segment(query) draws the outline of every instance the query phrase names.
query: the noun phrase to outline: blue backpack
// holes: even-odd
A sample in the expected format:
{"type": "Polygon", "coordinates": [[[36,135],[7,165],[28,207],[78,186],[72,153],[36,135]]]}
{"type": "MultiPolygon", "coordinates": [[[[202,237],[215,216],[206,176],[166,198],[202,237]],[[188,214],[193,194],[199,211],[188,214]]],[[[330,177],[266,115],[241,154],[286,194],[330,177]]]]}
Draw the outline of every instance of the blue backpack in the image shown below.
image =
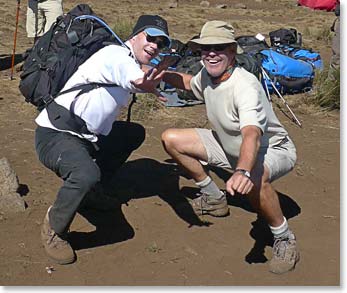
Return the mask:
{"type": "Polygon", "coordinates": [[[312,85],[315,74],[313,65],[308,62],[301,60],[292,58],[278,52],[274,49],[266,49],[261,51],[257,56],[260,60],[262,68],[266,73],[263,77],[263,86],[268,89],[271,94],[274,90],[274,85],[282,94],[287,93],[292,94],[307,91],[312,89],[312,85]]]}
{"type": "Polygon", "coordinates": [[[287,55],[295,59],[297,59],[305,61],[311,63],[314,67],[315,69],[319,70],[323,70],[324,65],[323,64],[320,54],[317,52],[315,52],[311,49],[302,48],[298,47],[299,48],[288,46],[281,46],[274,48],[277,52],[287,55]]]}

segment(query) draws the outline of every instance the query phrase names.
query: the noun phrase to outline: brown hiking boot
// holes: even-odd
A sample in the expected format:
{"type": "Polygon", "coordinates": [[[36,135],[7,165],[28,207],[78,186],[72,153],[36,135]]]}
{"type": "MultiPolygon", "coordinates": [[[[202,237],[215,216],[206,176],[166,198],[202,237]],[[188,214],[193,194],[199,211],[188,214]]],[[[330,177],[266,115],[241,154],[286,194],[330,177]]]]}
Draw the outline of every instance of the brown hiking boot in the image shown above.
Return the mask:
{"type": "Polygon", "coordinates": [[[217,217],[221,217],[229,215],[229,209],[226,198],[225,194],[222,195],[224,196],[220,199],[216,199],[212,198],[206,194],[203,193],[203,194],[198,197],[194,199],[189,201],[193,209],[197,215],[209,215],[217,217]]]}
{"type": "Polygon", "coordinates": [[[59,264],[69,264],[75,262],[75,254],[72,248],[68,242],[60,236],[54,232],[49,223],[49,219],[48,214],[51,207],[50,207],[47,212],[42,224],[41,233],[41,238],[46,252],[50,258],[59,264]]]}
{"type": "Polygon", "coordinates": [[[295,236],[292,232],[288,237],[275,239],[273,247],[273,254],[272,258],[269,263],[270,272],[277,274],[282,274],[286,272],[290,271],[294,269],[297,262],[299,261],[300,257],[296,242],[295,236]]]}

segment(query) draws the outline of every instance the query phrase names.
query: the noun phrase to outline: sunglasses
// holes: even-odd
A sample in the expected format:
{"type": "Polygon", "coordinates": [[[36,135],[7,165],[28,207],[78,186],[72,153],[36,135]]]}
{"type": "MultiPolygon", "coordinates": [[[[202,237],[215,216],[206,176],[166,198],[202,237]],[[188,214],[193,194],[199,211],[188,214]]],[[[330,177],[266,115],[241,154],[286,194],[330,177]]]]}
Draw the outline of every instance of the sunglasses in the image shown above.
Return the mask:
{"type": "Polygon", "coordinates": [[[210,45],[200,45],[199,49],[201,50],[199,51],[223,51],[229,47],[231,45],[229,44],[212,44],[210,45]]]}
{"type": "Polygon", "coordinates": [[[163,39],[163,37],[157,36],[152,36],[148,35],[145,31],[144,33],[146,37],[146,41],[148,42],[157,44],[158,49],[161,50],[167,47],[166,43],[163,39]]]}

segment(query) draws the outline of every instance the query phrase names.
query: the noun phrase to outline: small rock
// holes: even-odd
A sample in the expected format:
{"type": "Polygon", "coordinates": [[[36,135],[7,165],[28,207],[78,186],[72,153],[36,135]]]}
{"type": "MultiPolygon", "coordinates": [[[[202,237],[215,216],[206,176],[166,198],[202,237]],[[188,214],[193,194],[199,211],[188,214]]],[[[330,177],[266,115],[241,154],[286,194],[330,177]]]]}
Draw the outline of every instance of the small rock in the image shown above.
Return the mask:
{"type": "Polygon", "coordinates": [[[235,4],[234,8],[239,9],[247,9],[247,5],[243,3],[238,3],[236,4],[235,4]]]}
{"type": "Polygon", "coordinates": [[[222,9],[226,9],[227,7],[227,5],[225,4],[218,4],[220,5],[216,5],[216,8],[222,9]]]}
{"type": "Polygon", "coordinates": [[[210,6],[210,2],[208,1],[201,1],[200,4],[201,7],[209,7],[210,6]]]}
{"type": "Polygon", "coordinates": [[[177,8],[178,6],[178,0],[173,0],[169,3],[168,7],[171,8],[177,8]]]}

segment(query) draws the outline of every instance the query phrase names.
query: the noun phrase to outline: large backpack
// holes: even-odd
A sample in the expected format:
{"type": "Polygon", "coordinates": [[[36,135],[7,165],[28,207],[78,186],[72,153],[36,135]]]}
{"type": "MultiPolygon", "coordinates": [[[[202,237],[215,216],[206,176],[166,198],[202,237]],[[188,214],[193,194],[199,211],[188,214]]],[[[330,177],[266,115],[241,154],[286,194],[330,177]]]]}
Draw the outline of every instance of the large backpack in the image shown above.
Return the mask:
{"type": "Polygon", "coordinates": [[[261,50],[257,56],[261,61],[261,65],[266,74],[264,80],[264,87],[267,87],[270,93],[274,91],[274,86],[283,93],[296,93],[311,90],[315,74],[313,65],[305,61],[295,59],[271,49],[261,50]]]}
{"type": "Polygon", "coordinates": [[[298,46],[298,47],[302,45],[302,38],[301,33],[298,33],[296,29],[292,28],[287,29],[285,28],[280,28],[280,29],[273,31],[269,32],[269,34],[271,46],[289,45],[294,46],[298,46]]]}
{"type": "Polygon", "coordinates": [[[295,59],[303,60],[304,61],[308,62],[313,65],[315,69],[320,70],[322,70],[324,66],[321,57],[319,53],[312,50],[312,49],[292,47],[290,46],[279,46],[272,49],[274,49],[278,52],[289,56],[295,59]]]}
{"type": "Polygon", "coordinates": [[[118,86],[113,84],[94,83],[78,86],[60,93],[67,81],[82,63],[83,63],[92,55],[100,49],[110,44],[123,44],[121,40],[116,36],[103,20],[97,17],[89,6],[85,4],[78,5],[65,15],[58,17],[56,21],[51,27],[49,31],[44,34],[27,54],[23,66],[19,88],[26,101],[36,106],[38,110],[47,109],[51,123],[59,129],[66,130],[70,130],[79,133],[89,133],[86,128],[84,121],[65,108],[55,103],[54,99],[60,94],[73,91],[77,91],[78,95],[89,91],[100,86],[118,86]]]}
{"type": "Polygon", "coordinates": [[[259,40],[256,36],[244,35],[246,36],[242,36],[236,37],[236,40],[239,46],[243,49],[245,53],[250,53],[248,54],[253,55],[264,49],[268,49],[269,47],[265,40],[259,40]]]}

